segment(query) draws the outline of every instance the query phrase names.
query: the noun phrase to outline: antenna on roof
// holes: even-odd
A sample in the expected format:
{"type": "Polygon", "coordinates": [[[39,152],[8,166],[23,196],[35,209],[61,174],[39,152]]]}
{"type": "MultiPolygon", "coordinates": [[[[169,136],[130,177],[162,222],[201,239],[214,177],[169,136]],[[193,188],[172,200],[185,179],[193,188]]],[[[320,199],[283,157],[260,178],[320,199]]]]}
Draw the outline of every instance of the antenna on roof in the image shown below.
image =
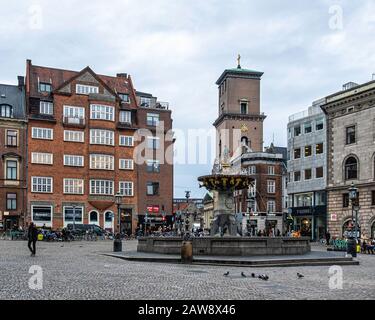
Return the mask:
{"type": "Polygon", "coordinates": [[[240,69],[241,69],[241,56],[239,53],[238,56],[237,60],[238,64],[237,68],[240,69]]]}

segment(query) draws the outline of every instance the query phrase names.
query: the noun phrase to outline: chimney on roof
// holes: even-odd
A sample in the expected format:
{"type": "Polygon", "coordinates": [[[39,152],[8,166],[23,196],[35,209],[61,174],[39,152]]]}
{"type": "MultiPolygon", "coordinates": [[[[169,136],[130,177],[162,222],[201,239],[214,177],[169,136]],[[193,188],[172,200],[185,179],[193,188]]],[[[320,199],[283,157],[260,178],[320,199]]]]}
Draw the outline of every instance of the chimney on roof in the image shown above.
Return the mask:
{"type": "Polygon", "coordinates": [[[18,85],[19,89],[23,89],[21,88],[24,87],[25,83],[25,79],[24,76],[18,76],[18,85]]]}
{"type": "Polygon", "coordinates": [[[128,77],[127,73],[119,73],[118,72],[117,77],[122,78],[128,79],[126,78],[128,77]]]}

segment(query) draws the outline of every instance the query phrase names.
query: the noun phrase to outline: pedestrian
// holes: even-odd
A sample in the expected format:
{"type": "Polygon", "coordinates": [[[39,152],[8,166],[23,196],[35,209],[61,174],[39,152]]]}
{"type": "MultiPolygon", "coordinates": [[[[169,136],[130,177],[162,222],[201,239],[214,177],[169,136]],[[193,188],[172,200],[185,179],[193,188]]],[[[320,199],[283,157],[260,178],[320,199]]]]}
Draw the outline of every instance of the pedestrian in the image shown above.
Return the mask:
{"type": "Polygon", "coordinates": [[[327,230],[326,235],[326,245],[328,246],[329,245],[331,236],[329,232],[327,230]]]}
{"type": "Polygon", "coordinates": [[[28,230],[28,247],[31,252],[31,257],[35,256],[36,252],[36,243],[38,235],[38,231],[33,222],[31,222],[29,227],[28,230]],[[32,243],[32,248],[31,246],[32,243]]]}

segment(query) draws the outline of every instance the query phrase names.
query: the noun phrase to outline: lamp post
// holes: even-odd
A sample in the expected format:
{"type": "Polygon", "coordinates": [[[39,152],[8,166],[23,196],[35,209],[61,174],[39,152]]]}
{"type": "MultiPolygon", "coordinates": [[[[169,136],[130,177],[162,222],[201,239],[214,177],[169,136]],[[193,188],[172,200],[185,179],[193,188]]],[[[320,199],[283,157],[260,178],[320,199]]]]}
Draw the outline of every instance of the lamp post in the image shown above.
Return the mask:
{"type": "Polygon", "coordinates": [[[73,208],[73,231],[75,231],[75,222],[76,218],[75,211],[76,207],[74,204],[72,208],[73,208]]]}
{"type": "Polygon", "coordinates": [[[114,252],[121,252],[122,250],[121,230],[121,224],[120,207],[122,200],[122,195],[119,191],[115,196],[115,202],[117,206],[118,212],[118,232],[114,238],[113,248],[114,252]]]}
{"type": "Polygon", "coordinates": [[[357,202],[358,196],[358,187],[357,189],[352,181],[351,187],[349,189],[349,198],[351,202],[352,206],[352,217],[351,219],[352,225],[350,234],[348,238],[348,248],[347,253],[349,254],[351,253],[353,257],[357,257],[357,252],[356,247],[358,243],[358,213],[359,207],[357,202]],[[355,234],[353,238],[353,223],[355,224],[354,226],[354,230],[355,234]],[[355,222],[354,219],[354,211],[355,213],[355,222]]]}
{"type": "Polygon", "coordinates": [[[186,208],[185,221],[184,235],[187,231],[188,232],[189,220],[188,221],[189,216],[188,207],[190,195],[191,192],[189,191],[185,191],[185,195],[187,206],[186,208]]]}
{"type": "Polygon", "coordinates": [[[122,195],[119,191],[115,196],[115,202],[117,206],[118,216],[118,232],[121,236],[121,219],[120,208],[122,201],[122,195]]]}

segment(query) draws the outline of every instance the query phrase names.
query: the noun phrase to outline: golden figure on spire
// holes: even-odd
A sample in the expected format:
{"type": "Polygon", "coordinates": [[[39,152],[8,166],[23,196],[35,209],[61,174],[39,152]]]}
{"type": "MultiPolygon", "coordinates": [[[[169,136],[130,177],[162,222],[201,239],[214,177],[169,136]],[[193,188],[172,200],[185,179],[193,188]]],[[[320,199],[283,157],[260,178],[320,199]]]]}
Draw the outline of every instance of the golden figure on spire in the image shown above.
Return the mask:
{"type": "Polygon", "coordinates": [[[237,57],[238,64],[237,68],[240,69],[241,69],[241,56],[242,55],[238,54],[238,59],[237,57]]]}

